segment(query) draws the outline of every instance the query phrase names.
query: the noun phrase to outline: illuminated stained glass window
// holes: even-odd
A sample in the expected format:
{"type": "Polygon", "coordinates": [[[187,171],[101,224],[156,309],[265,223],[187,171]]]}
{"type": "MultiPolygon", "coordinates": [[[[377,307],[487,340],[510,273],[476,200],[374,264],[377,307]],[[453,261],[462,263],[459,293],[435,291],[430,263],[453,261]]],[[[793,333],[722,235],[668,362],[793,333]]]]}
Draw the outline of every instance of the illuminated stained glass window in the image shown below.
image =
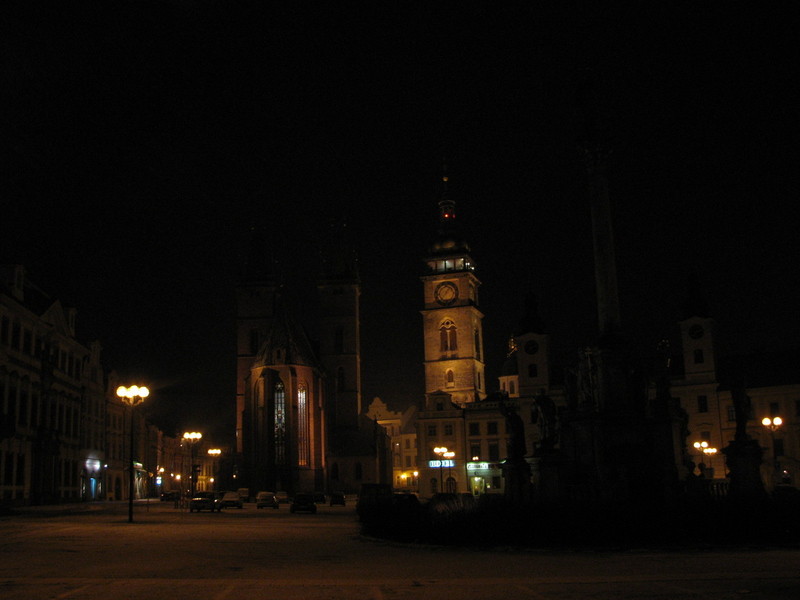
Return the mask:
{"type": "Polygon", "coordinates": [[[308,422],[308,412],[307,389],[305,383],[300,383],[298,389],[298,430],[297,434],[298,444],[298,464],[306,467],[309,463],[309,445],[308,422]]]}
{"type": "Polygon", "coordinates": [[[283,383],[279,381],[274,388],[274,429],[275,461],[276,464],[286,464],[286,436],[285,389],[283,383]]]}

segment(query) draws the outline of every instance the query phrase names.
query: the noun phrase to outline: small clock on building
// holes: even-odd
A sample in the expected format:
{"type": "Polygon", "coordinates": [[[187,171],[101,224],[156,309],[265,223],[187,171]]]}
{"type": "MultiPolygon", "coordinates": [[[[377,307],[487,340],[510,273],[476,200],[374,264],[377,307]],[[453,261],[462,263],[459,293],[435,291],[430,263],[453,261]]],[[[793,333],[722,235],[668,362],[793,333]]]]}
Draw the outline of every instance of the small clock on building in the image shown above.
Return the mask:
{"type": "Polygon", "coordinates": [[[452,282],[442,282],[435,289],[434,295],[436,302],[444,306],[449,305],[455,302],[458,296],[458,289],[452,282]]]}
{"type": "Polygon", "coordinates": [[[530,355],[536,354],[538,352],[539,346],[537,342],[533,340],[529,340],[524,347],[525,352],[530,355]]]}
{"type": "Polygon", "coordinates": [[[702,326],[698,324],[695,324],[690,327],[688,331],[689,336],[693,339],[697,339],[701,338],[704,334],[704,330],[702,326]]]}

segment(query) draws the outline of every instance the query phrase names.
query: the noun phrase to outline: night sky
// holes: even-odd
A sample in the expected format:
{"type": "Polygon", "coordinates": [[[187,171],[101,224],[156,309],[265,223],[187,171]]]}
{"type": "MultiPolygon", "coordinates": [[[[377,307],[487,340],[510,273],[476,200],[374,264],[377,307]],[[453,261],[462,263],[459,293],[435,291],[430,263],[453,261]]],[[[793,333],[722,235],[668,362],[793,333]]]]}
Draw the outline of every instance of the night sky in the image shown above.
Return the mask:
{"type": "Polygon", "coordinates": [[[157,2],[74,2],[66,6],[2,11],[2,214],[0,218],[0,262],[25,264],[33,282],[78,311],[79,338],[102,340],[107,366],[154,389],[146,410],[167,429],[199,428],[223,443],[231,437],[234,412],[234,288],[251,226],[272,231],[300,320],[307,320],[311,334],[318,245],[332,219],[345,218],[358,247],[362,280],[364,400],[379,396],[397,408],[422,399],[421,262],[435,229],[443,160],[481,279],[488,380],[494,383],[526,293],[534,291],[561,360],[593,340],[596,327],[589,213],[579,141],[590,121],[611,151],[609,169],[623,325],[644,355],[675,326],[689,273],[696,272],[718,323],[726,353],[797,346],[800,247],[795,209],[798,197],[798,99],[794,90],[797,22],[776,11],[739,12],[727,2],[700,2],[616,8],[605,3],[552,3],[559,8],[482,8],[365,4],[357,10],[302,4],[265,8],[237,3],[164,0],[157,2]]]}

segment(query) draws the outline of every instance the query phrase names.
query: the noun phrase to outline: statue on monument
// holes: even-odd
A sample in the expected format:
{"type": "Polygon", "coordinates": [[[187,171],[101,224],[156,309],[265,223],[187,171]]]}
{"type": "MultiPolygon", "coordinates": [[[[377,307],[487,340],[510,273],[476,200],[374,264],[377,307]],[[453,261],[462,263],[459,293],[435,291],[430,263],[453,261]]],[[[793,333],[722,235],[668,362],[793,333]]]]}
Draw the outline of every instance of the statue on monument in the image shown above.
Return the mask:
{"type": "Polygon", "coordinates": [[[498,394],[498,410],[504,416],[506,423],[506,430],[509,435],[506,459],[503,464],[503,471],[505,479],[505,497],[516,503],[522,503],[530,500],[532,488],[531,483],[531,469],[525,458],[527,453],[524,428],[524,423],[516,410],[506,404],[506,395],[498,394]]]}

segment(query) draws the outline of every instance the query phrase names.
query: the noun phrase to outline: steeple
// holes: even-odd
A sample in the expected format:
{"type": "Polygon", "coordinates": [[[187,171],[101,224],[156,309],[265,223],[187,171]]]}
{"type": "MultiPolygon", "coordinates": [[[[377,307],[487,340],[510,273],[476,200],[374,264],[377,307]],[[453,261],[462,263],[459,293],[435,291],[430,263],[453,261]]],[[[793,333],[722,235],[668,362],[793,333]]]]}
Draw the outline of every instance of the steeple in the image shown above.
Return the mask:
{"type": "Polygon", "coordinates": [[[338,221],[331,221],[328,231],[328,236],[323,242],[324,246],[321,253],[320,258],[322,269],[321,279],[328,282],[335,281],[359,281],[357,254],[350,238],[350,233],[346,220],[342,219],[338,221]]]}
{"type": "Polygon", "coordinates": [[[530,292],[526,295],[525,302],[525,311],[516,328],[513,334],[515,336],[520,336],[529,333],[543,334],[545,328],[538,309],[538,298],[535,293],[530,292]]]}
{"type": "Polygon", "coordinates": [[[682,318],[687,319],[691,317],[709,318],[711,316],[708,302],[702,291],[698,276],[695,271],[689,274],[687,282],[687,292],[686,297],[681,307],[682,311],[682,318]]]}
{"type": "Polygon", "coordinates": [[[442,186],[442,192],[438,203],[439,211],[437,235],[429,249],[429,257],[426,261],[430,272],[461,271],[474,271],[475,266],[469,256],[470,248],[466,241],[463,237],[456,216],[456,202],[450,197],[448,188],[449,180],[446,170],[446,165],[443,165],[442,186]]]}

